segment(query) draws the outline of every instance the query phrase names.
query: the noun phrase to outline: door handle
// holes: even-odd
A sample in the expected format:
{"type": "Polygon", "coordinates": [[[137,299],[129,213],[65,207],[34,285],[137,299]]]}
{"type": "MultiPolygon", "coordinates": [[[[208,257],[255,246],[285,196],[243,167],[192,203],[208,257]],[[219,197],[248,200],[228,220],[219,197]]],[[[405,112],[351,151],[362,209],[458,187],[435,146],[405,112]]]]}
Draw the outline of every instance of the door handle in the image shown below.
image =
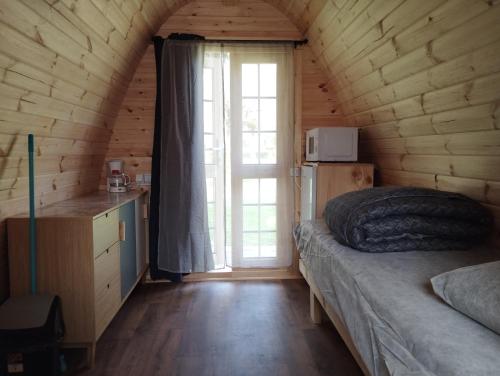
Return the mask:
{"type": "Polygon", "coordinates": [[[125,241],[126,239],[125,221],[119,221],[119,240],[121,241],[125,241]]]}

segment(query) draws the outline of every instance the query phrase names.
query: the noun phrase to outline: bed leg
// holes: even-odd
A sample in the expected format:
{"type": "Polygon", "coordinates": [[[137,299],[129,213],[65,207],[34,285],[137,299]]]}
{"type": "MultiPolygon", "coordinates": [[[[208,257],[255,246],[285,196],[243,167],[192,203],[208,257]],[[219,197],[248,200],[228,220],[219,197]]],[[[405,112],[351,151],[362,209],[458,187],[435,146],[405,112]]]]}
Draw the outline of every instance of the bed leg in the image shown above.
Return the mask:
{"type": "Polygon", "coordinates": [[[322,309],[321,305],[319,301],[312,290],[311,288],[310,291],[310,315],[311,319],[314,324],[320,324],[322,320],[322,309]]]}

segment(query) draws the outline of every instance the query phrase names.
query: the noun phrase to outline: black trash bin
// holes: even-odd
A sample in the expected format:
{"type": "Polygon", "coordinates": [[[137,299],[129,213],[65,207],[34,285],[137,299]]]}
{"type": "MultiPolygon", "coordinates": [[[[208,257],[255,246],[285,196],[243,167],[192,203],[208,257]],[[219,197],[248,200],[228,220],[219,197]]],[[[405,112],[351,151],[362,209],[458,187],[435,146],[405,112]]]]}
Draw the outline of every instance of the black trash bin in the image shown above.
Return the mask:
{"type": "Polygon", "coordinates": [[[38,294],[11,298],[0,307],[0,375],[31,376],[57,376],[61,374],[60,343],[65,331],[60,297],[47,294],[38,294]]]}

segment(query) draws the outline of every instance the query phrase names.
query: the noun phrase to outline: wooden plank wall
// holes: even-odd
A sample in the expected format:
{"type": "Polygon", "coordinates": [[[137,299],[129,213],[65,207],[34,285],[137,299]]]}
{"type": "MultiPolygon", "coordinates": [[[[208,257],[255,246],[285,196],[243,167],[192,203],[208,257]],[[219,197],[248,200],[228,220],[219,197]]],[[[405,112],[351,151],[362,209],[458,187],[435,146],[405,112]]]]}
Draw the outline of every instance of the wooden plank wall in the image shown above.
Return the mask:
{"type": "MultiPolygon", "coordinates": [[[[304,35],[277,9],[261,0],[240,0],[235,4],[228,6],[221,0],[197,0],[186,5],[173,14],[159,29],[158,35],[166,36],[174,32],[192,33],[202,35],[208,38],[275,40],[283,39],[300,40],[304,35]]],[[[128,173],[134,178],[137,173],[149,173],[151,168],[152,139],[154,128],[154,108],[156,92],[156,77],[153,47],[150,45],[137,68],[117,117],[106,159],[123,159],[128,173]]],[[[328,78],[315,59],[309,47],[301,47],[302,65],[302,123],[308,127],[332,125],[338,117],[337,107],[333,95],[333,91],[328,89],[328,78]]],[[[105,167],[101,183],[104,185],[105,167]]]]}
{"type": "Polygon", "coordinates": [[[416,185],[464,193],[482,202],[491,209],[500,225],[500,1],[446,0],[421,1],[415,0],[347,0],[327,3],[320,15],[311,25],[307,34],[311,41],[311,47],[328,73],[348,125],[361,127],[360,150],[364,160],[374,162],[377,166],[380,185],[416,185]]]}
{"type": "Polygon", "coordinates": [[[345,120],[338,99],[337,99],[334,86],[328,77],[324,69],[322,69],[312,51],[310,46],[307,45],[302,48],[301,55],[301,80],[302,84],[300,96],[301,110],[301,121],[300,150],[301,162],[305,162],[305,135],[306,131],[318,127],[341,126],[345,125],[345,120]]]}
{"type": "MultiPolygon", "coordinates": [[[[151,169],[151,160],[155,113],[156,83],[156,73],[153,47],[150,43],[136,71],[130,84],[117,116],[117,120],[113,129],[106,160],[115,159],[122,159],[125,163],[125,169],[134,181],[136,173],[149,173],[151,169]]],[[[105,185],[105,177],[107,173],[107,166],[104,164],[101,179],[101,185],[105,185]]]]}

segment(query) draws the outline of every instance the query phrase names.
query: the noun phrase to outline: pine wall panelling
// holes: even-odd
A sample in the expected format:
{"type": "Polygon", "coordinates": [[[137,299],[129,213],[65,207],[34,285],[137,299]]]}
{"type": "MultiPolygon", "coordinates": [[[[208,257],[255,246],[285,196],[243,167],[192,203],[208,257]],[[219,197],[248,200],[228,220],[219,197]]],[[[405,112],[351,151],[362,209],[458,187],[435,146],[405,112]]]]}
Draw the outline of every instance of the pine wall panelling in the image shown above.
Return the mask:
{"type": "Polygon", "coordinates": [[[500,178],[500,136],[498,119],[500,94],[500,5],[496,2],[474,1],[418,1],[384,1],[385,12],[381,12],[377,1],[346,2],[328,22],[320,16],[310,30],[313,48],[328,73],[348,125],[361,127],[361,142],[360,149],[364,159],[375,162],[379,170],[380,184],[417,185],[462,192],[483,202],[499,217],[498,185],[500,178]],[[357,6],[359,11],[351,12],[357,6]]]}
{"type": "MultiPolygon", "coordinates": [[[[364,160],[376,162],[381,184],[413,184],[463,192],[482,201],[500,218],[499,176],[500,172],[499,135],[500,70],[499,59],[500,27],[500,3],[496,0],[267,0],[296,26],[298,32],[309,39],[308,49],[303,51],[304,71],[314,62],[309,71],[317,85],[303,76],[302,128],[342,124],[361,127],[361,150],[364,160]]],[[[96,189],[110,138],[108,156],[128,156],[119,151],[118,140],[140,128],[140,152],[134,154],[122,147],[137,169],[148,169],[147,147],[151,135],[143,124],[152,124],[151,102],[142,99],[154,92],[154,75],[145,68],[153,63],[149,39],[172,14],[172,23],[185,19],[189,26],[229,37],[235,31],[234,24],[215,25],[209,21],[212,14],[203,4],[211,1],[201,0],[183,8],[187,0],[0,0],[0,142],[1,146],[0,183],[0,219],[27,209],[25,137],[30,131],[37,136],[37,205],[43,205],[96,189]],[[203,15],[183,13],[190,5],[203,15]],[[139,93],[135,100],[128,98],[134,89],[139,93]],[[197,16],[205,18],[201,23],[194,22],[197,16]]],[[[248,0],[220,0],[225,3],[226,19],[239,18],[235,23],[248,38],[252,23],[265,22],[262,3],[248,0]],[[237,17],[250,17],[253,11],[257,13],[250,23],[237,17]],[[244,8],[252,3],[255,10],[244,8]]],[[[7,294],[4,224],[0,228],[0,298],[7,294]]],[[[283,37],[289,30],[283,27],[289,21],[269,26],[283,37]]]]}

